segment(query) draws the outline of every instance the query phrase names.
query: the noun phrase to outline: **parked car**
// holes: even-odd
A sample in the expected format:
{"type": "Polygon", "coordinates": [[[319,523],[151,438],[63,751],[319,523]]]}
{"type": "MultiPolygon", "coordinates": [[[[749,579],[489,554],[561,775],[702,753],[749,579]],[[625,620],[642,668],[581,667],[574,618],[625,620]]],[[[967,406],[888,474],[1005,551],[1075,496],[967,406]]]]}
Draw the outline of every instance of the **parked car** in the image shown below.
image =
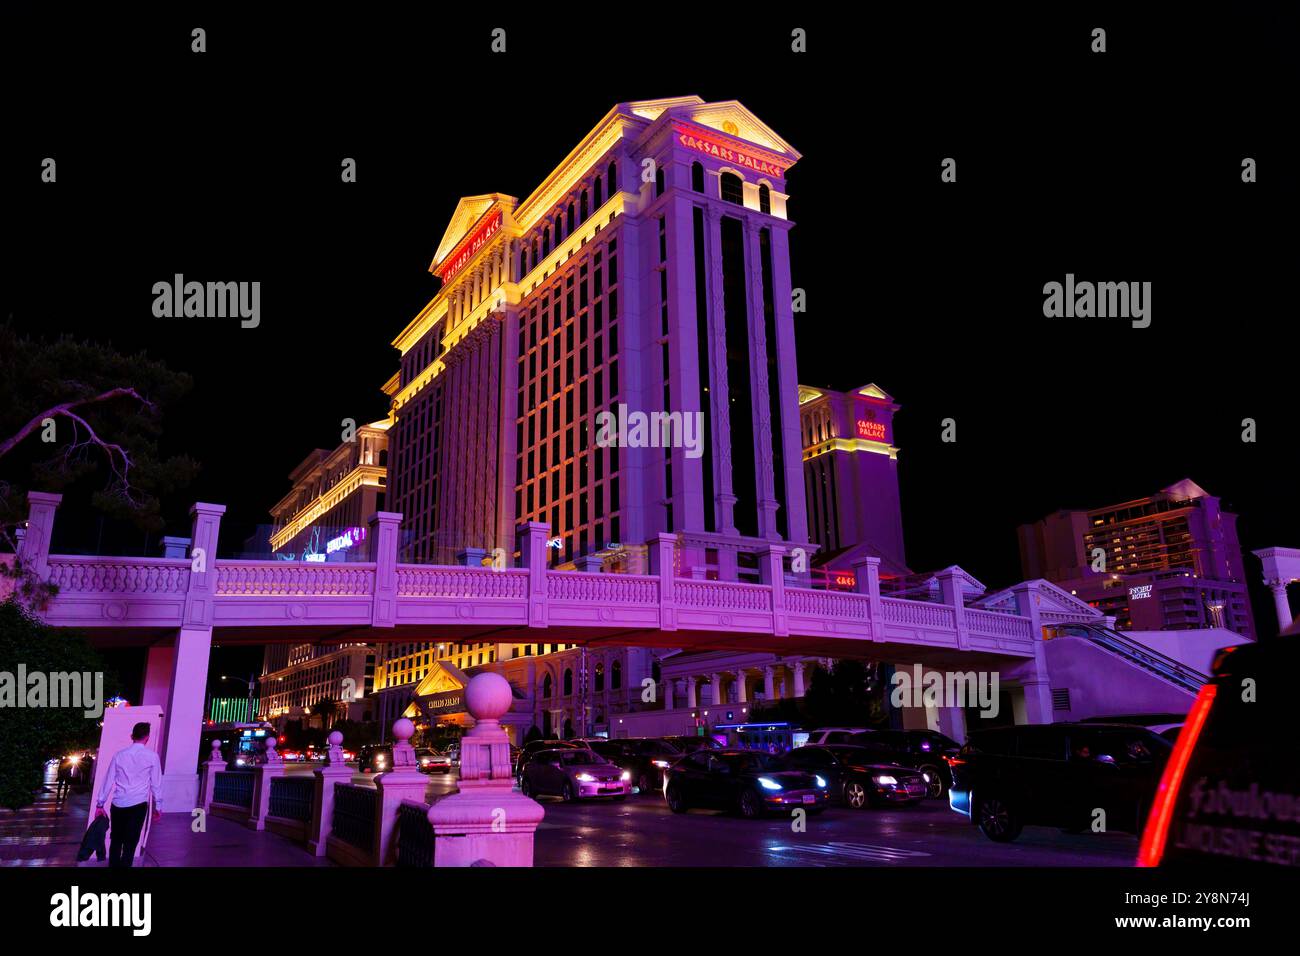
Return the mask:
{"type": "Polygon", "coordinates": [[[667,742],[684,753],[691,753],[701,749],[714,750],[727,749],[712,736],[684,735],[676,735],[657,738],[667,742]]]}
{"type": "Polygon", "coordinates": [[[951,808],[968,816],[990,839],[1000,842],[1014,841],[1025,825],[1055,826],[1070,832],[1082,832],[1098,819],[1097,810],[1103,810],[1106,830],[1137,833],[1151,803],[1162,768],[1172,749],[1169,741],[1149,730],[1132,725],[1062,723],[1046,725],[1023,725],[973,731],[958,756],[948,758],[953,778],[949,801],[951,808]]]}
{"type": "Polygon", "coordinates": [[[535,750],[524,763],[520,786],[524,796],[557,795],[567,802],[580,799],[610,797],[617,801],[624,800],[631,787],[631,773],[617,766],[591,750],[572,746],[560,748],[535,750]]]}
{"type": "Polygon", "coordinates": [[[426,773],[449,773],[451,769],[451,760],[449,755],[429,748],[416,748],[416,755],[420,771],[426,773]]]}
{"type": "Polygon", "coordinates": [[[1155,714],[1135,714],[1091,717],[1083,719],[1082,723],[1119,723],[1143,726],[1173,742],[1177,740],[1180,731],[1186,719],[1186,715],[1171,713],[1157,713],[1155,714]]]}
{"type": "Polygon", "coordinates": [[[516,781],[521,783],[523,770],[531,755],[541,750],[554,749],[584,749],[582,745],[556,739],[536,740],[526,743],[519,751],[515,766],[515,773],[516,781]]]}
{"type": "Polygon", "coordinates": [[[1142,836],[1137,860],[1138,866],[1212,865],[1227,874],[1250,868],[1297,865],[1300,860],[1300,816],[1295,811],[1294,795],[1300,792],[1300,764],[1294,758],[1294,745],[1288,746],[1294,697],[1289,686],[1300,663],[1299,624],[1277,640],[1222,649],[1212,662],[1210,680],[1201,687],[1162,775],[1142,836]]]}
{"type": "Polygon", "coordinates": [[[816,729],[808,732],[808,738],[803,746],[818,746],[832,744],[843,744],[852,743],[853,737],[866,731],[866,728],[831,727],[816,729]]]}
{"type": "Polygon", "coordinates": [[[682,757],[666,770],[665,797],[671,812],[682,813],[695,806],[735,811],[745,818],[759,817],[771,810],[803,807],[812,815],[823,811],[829,799],[828,781],[819,775],[785,767],[782,758],[759,751],[702,749],[682,757]]]}
{"type": "Polygon", "coordinates": [[[888,751],[886,761],[917,770],[925,776],[928,786],[927,797],[942,798],[951,786],[951,772],[945,757],[955,755],[960,751],[960,744],[944,735],[932,730],[899,730],[886,729],[866,731],[853,737],[850,743],[888,751]]]}
{"type": "Polygon", "coordinates": [[[831,798],[855,809],[891,804],[919,804],[926,796],[930,786],[927,778],[919,771],[880,760],[880,752],[859,746],[845,745],[805,746],[796,749],[784,757],[784,765],[792,769],[804,771],[824,779],[831,798]]]}
{"type": "Polygon", "coordinates": [[[594,741],[589,744],[590,749],[630,772],[632,780],[640,791],[662,790],[664,771],[674,762],[681,757],[683,752],[673,745],[659,738],[626,738],[622,739],[594,741]]]}

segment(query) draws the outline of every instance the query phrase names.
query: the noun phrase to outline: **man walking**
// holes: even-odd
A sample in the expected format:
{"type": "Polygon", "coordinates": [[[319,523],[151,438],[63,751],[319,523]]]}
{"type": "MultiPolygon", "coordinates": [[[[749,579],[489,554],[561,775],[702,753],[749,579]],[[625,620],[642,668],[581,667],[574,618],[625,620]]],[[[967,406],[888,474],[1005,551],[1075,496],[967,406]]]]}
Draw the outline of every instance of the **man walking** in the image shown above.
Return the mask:
{"type": "Polygon", "coordinates": [[[133,726],[131,745],[113,755],[107,770],[104,787],[98,797],[96,817],[106,816],[105,805],[111,799],[111,840],[109,850],[109,867],[132,867],[136,848],[148,812],[150,795],[154,802],[154,823],[162,818],[157,806],[161,795],[161,766],[157,754],[146,746],[149,739],[150,725],[145,721],[133,726]]]}

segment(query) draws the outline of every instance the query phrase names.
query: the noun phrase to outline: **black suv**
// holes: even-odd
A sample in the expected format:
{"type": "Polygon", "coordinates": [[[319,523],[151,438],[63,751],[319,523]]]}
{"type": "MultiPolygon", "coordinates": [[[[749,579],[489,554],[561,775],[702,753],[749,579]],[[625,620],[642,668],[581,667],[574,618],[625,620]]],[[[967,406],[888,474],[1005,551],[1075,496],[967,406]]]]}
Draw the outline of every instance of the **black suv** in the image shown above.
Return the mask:
{"type": "Polygon", "coordinates": [[[1212,677],[1200,690],[1169,759],[1142,837],[1137,861],[1139,866],[1209,864],[1220,867],[1300,866],[1300,805],[1294,796],[1300,792],[1300,769],[1294,749],[1294,681],[1300,661],[1300,628],[1277,639],[1220,650],[1212,666],[1212,677]]]}
{"type": "Polygon", "coordinates": [[[948,800],[951,808],[970,817],[990,839],[1001,842],[1014,840],[1025,825],[1051,826],[1078,833],[1102,819],[1106,830],[1139,833],[1172,745],[1166,739],[1146,729],[1129,725],[1061,723],[1040,725],[1024,725],[972,731],[960,754],[948,758],[953,778],[948,800]]]}

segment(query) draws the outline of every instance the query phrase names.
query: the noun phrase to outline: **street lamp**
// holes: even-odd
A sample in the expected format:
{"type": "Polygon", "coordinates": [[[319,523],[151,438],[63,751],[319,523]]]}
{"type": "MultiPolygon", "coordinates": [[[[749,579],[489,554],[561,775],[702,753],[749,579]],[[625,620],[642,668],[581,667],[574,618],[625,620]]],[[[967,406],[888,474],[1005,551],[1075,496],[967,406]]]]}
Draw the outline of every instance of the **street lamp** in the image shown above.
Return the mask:
{"type": "Polygon", "coordinates": [[[220,679],[224,681],[228,680],[235,681],[246,684],[248,688],[248,722],[252,722],[255,718],[253,700],[253,693],[255,682],[255,675],[250,674],[250,678],[246,681],[241,678],[222,675],[220,679]]]}

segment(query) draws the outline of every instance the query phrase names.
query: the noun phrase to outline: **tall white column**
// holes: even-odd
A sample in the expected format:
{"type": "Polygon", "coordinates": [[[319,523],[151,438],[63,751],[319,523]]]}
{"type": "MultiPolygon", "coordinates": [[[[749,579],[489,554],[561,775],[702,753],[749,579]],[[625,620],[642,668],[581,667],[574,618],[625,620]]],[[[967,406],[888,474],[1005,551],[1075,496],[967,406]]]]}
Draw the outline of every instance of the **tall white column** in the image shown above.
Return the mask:
{"type": "Polygon", "coordinates": [[[1289,603],[1287,591],[1287,584],[1286,580],[1274,579],[1266,582],[1272,593],[1274,601],[1279,627],[1279,631],[1283,631],[1292,624],[1293,618],[1289,603]]]}
{"type": "Polygon", "coordinates": [[[695,708],[698,706],[697,697],[697,682],[694,676],[686,676],[687,694],[687,706],[690,708],[695,708]]]}
{"type": "Polygon", "coordinates": [[[804,663],[800,661],[793,664],[794,695],[796,698],[803,697],[805,692],[804,681],[804,663]]]}
{"type": "Polygon", "coordinates": [[[715,705],[721,705],[726,702],[723,695],[722,678],[721,673],[713,673],[711,676],[712,702],[715,705]]]}
{"type": "Polygon", "coordinates": [[[764,667],[764,689],[765,699],[768,701],[775,699],[774,678],[774,668],[771,664],[764,667]]]}
{"type": "Polygon", "coordinates": [[[746,672],[742,669],[737,671],[735,676],[737,692],[737,703],[747,703],[746,672]]]}

